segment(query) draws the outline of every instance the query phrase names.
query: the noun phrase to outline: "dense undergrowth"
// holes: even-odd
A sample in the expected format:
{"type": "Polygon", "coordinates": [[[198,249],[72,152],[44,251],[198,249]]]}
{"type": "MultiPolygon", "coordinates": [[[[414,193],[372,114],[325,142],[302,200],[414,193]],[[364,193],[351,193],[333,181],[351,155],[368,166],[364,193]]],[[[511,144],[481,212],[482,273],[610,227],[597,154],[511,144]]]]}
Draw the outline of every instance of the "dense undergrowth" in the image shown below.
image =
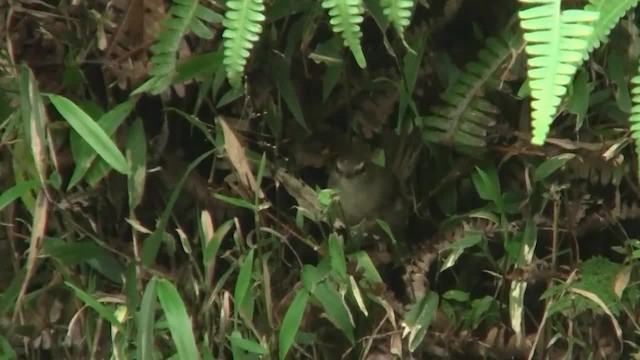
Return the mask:
{"type": "MultiPolygon", "coordinates": [[[[621,1],[306,0],[0,1],[0,158],[0,359],[199,359],[307,358],[312,359],[474,358],[617,359],[639,358],[640,302],[637,262],[640,257],[640,188],[638,160],[640,95],[637,1],[621,1]],[[399,232],[381,221],[376,236],[341,222],[338,193],[328,188],[328,178],[343,144],[363,143],[373,159],[398,175],[409,200],[408,225],[399,232]]],[[[362,198],[375,198],[383,189],[361,186],[362,198]]]]}

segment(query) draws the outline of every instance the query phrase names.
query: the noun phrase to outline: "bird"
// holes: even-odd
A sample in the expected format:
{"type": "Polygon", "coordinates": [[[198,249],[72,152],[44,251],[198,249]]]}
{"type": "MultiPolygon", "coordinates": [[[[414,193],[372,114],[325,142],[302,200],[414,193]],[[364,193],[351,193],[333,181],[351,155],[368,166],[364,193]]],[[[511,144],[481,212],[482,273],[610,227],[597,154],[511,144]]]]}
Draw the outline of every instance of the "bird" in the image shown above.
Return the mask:
{"type": "Polygon", "coordinates": [[[367,147],[360,143],[356,142],[340,148],[330,170],[328,187],[336,191],[339,199],[337,205],[338,218],[348,227],[360,226],[364,233],[380,236],[385,234],[375,220],[379,219],[387,223],[394,237],[401,236],[407,225],[409,213],[408,201],[401,188],[401,181],[393,170],[387,166],[383,167],[373,162],[367,147]]]}

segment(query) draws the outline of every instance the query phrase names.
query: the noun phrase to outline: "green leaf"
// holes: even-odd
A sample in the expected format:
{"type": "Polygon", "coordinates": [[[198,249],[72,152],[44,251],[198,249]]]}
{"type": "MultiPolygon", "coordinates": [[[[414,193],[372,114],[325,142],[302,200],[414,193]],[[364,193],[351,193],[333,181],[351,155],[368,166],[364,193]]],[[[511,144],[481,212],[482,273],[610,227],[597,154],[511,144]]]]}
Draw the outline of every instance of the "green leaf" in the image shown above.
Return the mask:
{"type": "MultiPolygon", "coordinates": [[[[244,96],[244,92],[243,89],[239,88],[232,88],[223,95],[216,105],[216,108],[220,108],[231,103],[232,102],[244,96]]],[[[216,84],[215,80],[214,82],[214,86],[216,84]]]]}
{"type": "Polygon", "coordinates": [[[279,339],[279,359],[283,360],[287,354],[293,343],[302,320],[303,315],[307,305],[310,293],[307,290],[303,289],[298,291],[286,312],[280,328],[279,339]]]}
{"type": "Polygon", "coordinates": [[[485,171],[478,167],[476,167],[477,172],[472,175],[472,179],[476,189],[480,197],[485,200],[494,202],[498,208],[502,210],[504,208],[503,204],[499,179],[495,169],[488,169],[485,171]]]}
{"type": "Polygon", "coordinates": [[[155,359],[154,352],[154,341],[155,313],[157,305],[156,288],[156,279],[152,279],[147,284],[140,306],[140,310],[136,315],[136,325],[137,329],[136,336],[136,351],[137,359],[155,359]]]}
{"type": "Polygon", "coordinates": [[[64,266],[76,265],[90,260],[104,254],[104,250],[99,245],[94,242],[89,241],[79,242],[65,242],[65,240],[49,238],[43,243],[42,255],[51,257],[59,261],[64,266]]]}
{"type": "Polygon", "coordinates": [[[392,244],[396,245],[397,241],[394,234],[393,234],[392,230],[388,224],[384,221],[380,219],[376,219],[376,222],[385,233],[390,239],[392,243],[392,244]]]}
{"type": "Polygon", "coordinates": [[[363,278],[373,283],[382,283],[383,281],[376,267],[371,259],[368,254],[364,251],[360,251],[352,255],[355,259],[357,264],[356,270],[362,273],[363,278]]]}
{"type": "Polygon", "coordinates": [[[128,263],[125,269],[124,280],[124,294],[126,298],[126,307],[129,309],[138,309],[140,302],[140,294],[137,288],[137,271],[135,262],[132,261],[128,263]]]}
{"type": "Polygon", "coordinates": [[[305,13],[312,9],[316,4],[316,0],[280,0],[269,4],[271,5],[266,9],[266,13],[267,23],[272,23],[283,18],[287,17],[291,17],[296,14],[301,13],[305,13]]]}
{"type": "Polygon", "coordinates": [[[244,339],[240,333],[235,329],[229,337],[228,337],[233,346],[236,346],[251,353],[262,355],[268,354],[268,350],[260,344],[252,340],[244,339]]]}
{"type": "Polygon", "coordinates": [[[124,331],[124,327],[117,319],[112,311],[102,304],[95,299],[90,295],[83,290],[77,287],[68,281],[64,281],[65,285],[73,290],[75,296],[85,303],[88,306],[96,311],[101,317],[109,322],[113,326],[117,327],[120,331],[124,331]]]}
{"type": "Polygon", "coordinates": [[[465,302],[469,301],[469,294],[465,292],[458,290],[450,290],[445,293],[442,296],[443,299],[452,300],[460,302],[465,302]]]}
{"type": "Polygon", "coordinates": [[[341,45],[339,36],[334,36],[324,43],[319,43],[313,53],[308,56],[317,63],[323,62],[326,66],[325,74],[324,74],[322,82],[323,90],[323,101],[326,101],[338,82],[344,70],[344,65],[342,57],[342,45],[341,45]]]}
{"type": "Polygon", "coordinates": [[[17,199],[23,196],[30,191],[36,189],[40,187],[40,183],[36,180],[28,180],[30,181],[21,182],[15,185],[3,192],[0,196],[0,211],[17,199]]]}
{"type": "Polygon", "coordinates": [[[308,130],[300,104],[295,90],[291,81],[290,70],[291,67],[287,60],[282,56],[276,54],[271,57],[273,70],[272,73],[272,80],[277,84],[279,91],[287,106],[293,115],[295,119],[304,129],[308,130]]]}
{"type": "Polygon", "coordinates": [[[485,314],[490,310],[491,306],[495,303],[495,298],[488,296],[484,297],[473,301],[471,310],[469,314],[468,320],[473,328],[477,327],[481,322],[485,314]]]}
{"type": "Polygon", "coordinates": [[[427,40],[427,33],[422,32],[411,41],[411,47],[418,50],[416,51],[408,51],[403,58],[403,73],[402,86],[400,93],[400,98],[398,114],[399,126],[404,123],[407,107],[413,104],[415,113],[418,114],[413,103],[412,95],[416,84],[421,63],[424,57],[424,51],[426,50],[427,40]]]}
{"type": "Polygon", "coordinates": [[[96,152],[101,157],[112,167],[117,171],[123,174],[128,174],[129,170],[128,165],[125,158],[109,137],[96,123],[93,119],[71,101],[64,97],[58,95],[51,94],[47,95],[54,106],[71,126],[96,152]]]}
{"type": "Polygon", "coordinates": [[[222,194],[214,193],[213,196],[217,199],[229,204],[232,205],[248,209],[254,211],[258,211],[259,207],[256,206],[243,199],[227,196],[222,194]]]}
{"type": "Polygon", "coordinates": [[[200,76],[209,76],[216,73],[219,68],[221,70],[223,54],[221,50],[213,52],[210,52],[202,54],[195,54],[184,60],[184,61],[177,65],[175,79],[175,83],[182,83],[200,76]]]}
{"type": "Polygon", "coordinates": [[[354,332],[353,334],[354,328],[351,315],[337,290],[326,281],[322,281],[316,285],[312,293],[314,296],[322,306],[326,313],[329,320],[337,327],[341,330],[352,344],[355,344],[354,332]]]}
{"type": "Polygon", "coordinates": [[[538,182],[542,181],[548,177],[556,171],[562,167],[569,161],[575,158],[577,156],[572,153],[565,153],[553,157],[546,160],[535,169],[533,176],[534,182],[538,182]]]}
{"type": "Polygon", "coordinates": [[[0,295],[0,316],[4,316],[4,314],[15,306],[16,299],[18,298],[22,284],[24,280],[26,271],[26,267],[22,267],[18,273],[14,275],[9,286],[3,289],[0,295]]]}
{"type": "Polygon", "coordinates": [[[201,358],[197,348],[190,319],[180,295],[174,285],[168,281],[160,278],[157,282],[157,287],[156,291],[159,303],[160,303],[167,321],[168,327],[170,331],[180,359],[192,359],[197,360],[201,358]]]}
{"type": "Polygon", "coordinates": [[[107,176],[111,168],[103,159],[98,158],[90,167],[85,174],[84,179],[89,186],[89,187],[94,188],[102,180],[107,176]]]}
{"type": "Polygon", "coordinates": [[[207,243],[206,241],[206,246],[203,252],[203,263],[207,264],[211,261],[216,257],[221,244],[223,239],[229,231],[235,224],[234,220],[231,219],[224,222],[224,223],[217,227],[211,239],[207,243]]]}
{"type": "Polygon", "coordinates": [[[405,314],[405,322],[406,326],[409,331],[409,347],[410,351],[416,350],[424,338],[438,307],[439,299],[438,295],[434,292],[430,292],[416,303],[412,307],[410,311],[405,314]]]}
{"type": "Polygon", "coordinates": [[[451,249],[453,250],[448,256],[445,260],[444,263],[440,269],[440,273],[453,266],[457,260],[464,251],[466,249],[482,242],[483,238],[482,233],[475,231],[465,231],[464,236],[453,243],[447,246],[447,249],[451,249]]]}
{"type": "Polygon", "coordinates": [[[324,269],[320,269],[311,265],[304,265],[301,274],[301,279],[305,287],[309,292],[313,293],[317,285],[328,277],[329,271],[324,269]]]}
{"type": "MultiPolygon", "coordinates": [[[[74,131],[70,135],[70,140],[71,150],[74,158],[75,168],[68,185],[67,190],[71,189],[80,181],[84,178],[88,171],[96,165],[96,160],[97,154],[87,142],[83,140],[80,134],[74,131]]],[[[109,136],[113,136],[116,130],[129,115],[134,108],[136,102],[129,100],[116,106],[106,114],[102,114],[97,122],[98,126],[109,136]]],[[[109,168],[100,158],[104,170],[105,168],[105,175],[109,168]]]]}
{"type": "Polygon", "coordinates": [[[586,117],[589,106],[591,88],[589,84],[589,76],[586,70],[580,69],[573,83],[573,94],[569,99],[567,107],[569,112],[577,116],[575,129],[576,131],[580,130],[586,117]]]}
{"type": "Polygon", "coordinates": [[[245,256],[240,267],[234,291],[234,300],[235,306],[234,308],[237,313],[243,303],[244,299],[247,294],[251,285],[251,276],[253,267],[254,249],[251,249],[248,255],[245,256]]]}
{"type": "Polygon", "coordinates": [[[124,273],[124,267],[114,258],[103,251],[99,255],[92,259],[86,261],[91,267],[106,278],[115,283],[121,285],[122,283],[122,276],[124,273]]]}
{"type": "Polygon", "coordinates": [[[627,77],[627,73],[625,70],[627,67],[627,55],[623,53],[623,50],[613,46],[607,56],[607,69],[611,80],[615,85],[615,98],[618,105],[619,109],[626,113],[630,113],[632,105],[627,77]]]}
{"type": "Polygon", "coordinates": [[[474,246],[482,241],[483,237],[482,233],[477,231],[472,231],[470,230],[465,232],[463,237],[455,241],[447,246],[447,249],[465,249],[474,246]]]}
{"type": "Polygon", "coordinates": [[[343,282],[347,281],[347,270],[344,252],[341,241],[335,233],[330,233],[328,241],[329,255],[331,264],[332,272],[335,278],[343,282]]]}

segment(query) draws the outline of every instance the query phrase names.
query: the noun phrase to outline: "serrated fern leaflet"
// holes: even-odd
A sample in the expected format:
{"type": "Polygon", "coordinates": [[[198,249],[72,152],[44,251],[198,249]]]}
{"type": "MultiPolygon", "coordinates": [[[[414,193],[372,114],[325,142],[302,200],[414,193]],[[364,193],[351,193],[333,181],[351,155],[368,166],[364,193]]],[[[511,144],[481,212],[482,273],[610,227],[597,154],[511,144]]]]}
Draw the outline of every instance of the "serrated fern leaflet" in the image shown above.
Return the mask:
{"type": "Polygon", "coordinates": [[[509,30],[500,38],[489,38],[484,48],[479,53],[478,60],[466,65],[465,72],[460,75],[457,80],[441,97],[445,104],[431,108],[429,115],[420,119],[419,123],[421,127],[424,139],[428,141],[454,146],[461,151],[476,153],[486,147],[486,136],[489,128],[495,124],[495,116],[498,112],[498,108],[490,102],[483,98],[486,89],[500,87],[501,77],[505,71],[504,66],[510,63],[514,55],[513,49],[520,48],[522,41],[522,35],[509,30]]]}
{"type": "Polygon", "coordinates": [[[533,131],[531,143],[537,145],[542,145],[546,138],[551,124],[561,101],[561,97],[565,95],[568,85],[576,71],[588,44],[586,39],[593,33],[593,27],[587,24],[598,19],[600,13],[591,11],[579,10],[561,10],[561,0],[519,0],[524,3],[532,3],[541,5],[520,11],[521,27],[525,30],[524,38],[528,43],[525,48],[528,57],[528,76],[532,99],[532,123],[533,131]]]}
{"type": "Polygon", "coordinates": [[[173,0],[173,4],[170,9],[167,18],[163,21],[161,30],[157,33],[155,42],[151,49],[154,55],[151,59],[151,69],[148,73],[153,77],[133,92],[134,94],[148,91],[154,94],[159,94],[170,86],[175,74],[177,55],[182,37],[191,32],[204,39],[211,39],[214,35],[207,25],[222,22],[222,16],[207,8],[198,4],[198,0],[173,0]]]}
{"type": "Polygon", "coordinates": [[[265,19],[264,13],[265,9],[264,4],[262,0],[231,0],[226,2],[228,9],[223,24],[225,29],[222,35],[224,39],[224,58],[223,63],[227,71],[227,78],[229,82],[234,88],[238,88],[242,86],[242,78],[247,61],[254,44],[259,39],[262,32],[262,23],[265,19]]]}
{"type": "Polygon", "coordinates": [[[404,40],[404,30],[410,23],[414,1],[412,0],[381,0],[379,5],[383,8],[383,13],[392,25],[399,36],[404,40]]]}
{"type": "Polygon", "coordinates": [[[362,15],[364,10],[361,0],[322,0],[322,7],[328,10],[331,26],[334,32],[341,35],[343,39],[344,45],[350,49],[356,61],[361,68],[366,68],[366,61],[362,50],[360,41],[362,34],[360,25],[364,19],[362,15]]]}
{"type": "MultiPolygon", "coordinates": [[[[631,132],[631,136],[635,142],[636,152],[637,155],[640,155],[640,61],[638,64],[638,72],[636,76],[631,79],[632,88],[631,90],[633,106],[631,110],[631,115],[629,119],[631,126],[630,128],[631,132]]],[[[637,169],[640,169],[640,156],[637,156],[639,165],[637,169]]]]}
{"type": "Polygon", "coordinates": [[[639,0],[590,0],[588,4],[585,6],[585,10],[590,11],[596,11],[600,13],[600,17],[593,25],[594,30],[587,39],[587,48],[583,55],[583,59],[585,60],[589,57],[589,52],[598,47],[604,42],[605,42],[612,28],[619,22],[620,18],[626,14],[631,8],[637,5],[639,0]]]}
{"type": "Polygon", "coordinates": [[[223,24],[225,29],[223,35],[224,57],[223,61],[230,84],[235,88],[240,88],[242,84],[242,79],[247,61],[250,55],[250,51],[258,39],[263,29],[261,24],[265,19],[265,7],[262,0],[229,0],[226,4],[229,10],[226,12],[223,24]]]}

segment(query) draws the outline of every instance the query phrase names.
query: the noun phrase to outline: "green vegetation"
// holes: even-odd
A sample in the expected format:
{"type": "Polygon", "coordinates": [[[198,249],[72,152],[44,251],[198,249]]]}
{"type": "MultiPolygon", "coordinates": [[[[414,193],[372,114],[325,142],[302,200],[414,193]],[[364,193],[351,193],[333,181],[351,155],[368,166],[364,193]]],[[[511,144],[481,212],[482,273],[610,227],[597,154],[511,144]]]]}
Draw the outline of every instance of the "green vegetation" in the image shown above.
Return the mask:
{"type": "Polygon", "coordinates": [[[0,264],[0,359],[301,359],[516,358],[581,359],[640,358],[640,279],[637,266],[640,256],[640,39],[635,0],[492,0],[143,0],[95,2],[57,1],[0,2],[0,85],[0,251],[5,255],[0,264]]]}

